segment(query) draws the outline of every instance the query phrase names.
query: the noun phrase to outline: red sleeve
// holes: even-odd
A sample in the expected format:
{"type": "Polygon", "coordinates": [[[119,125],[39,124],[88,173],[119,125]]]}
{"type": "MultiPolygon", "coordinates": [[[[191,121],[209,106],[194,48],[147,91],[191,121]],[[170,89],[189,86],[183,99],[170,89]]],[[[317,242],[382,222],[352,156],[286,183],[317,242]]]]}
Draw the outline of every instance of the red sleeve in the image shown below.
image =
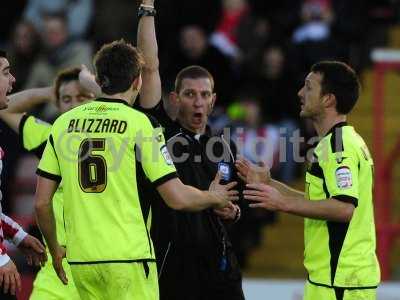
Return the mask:
{"type": "Polygon", "coordinates": [[[3,233],[2,237],[12,241],[16,246],[25,238],[27,234],[19,224],[14,221],[9,217],[2,213],[1,216],[1,224],[3,233]]]}

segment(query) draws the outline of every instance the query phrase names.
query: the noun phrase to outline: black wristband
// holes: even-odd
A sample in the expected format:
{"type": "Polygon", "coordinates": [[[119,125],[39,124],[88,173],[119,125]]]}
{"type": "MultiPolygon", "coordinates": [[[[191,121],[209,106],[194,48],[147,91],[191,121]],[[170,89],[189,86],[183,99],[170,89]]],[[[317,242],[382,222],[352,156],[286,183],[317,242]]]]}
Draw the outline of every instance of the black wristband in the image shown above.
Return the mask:
{"type": "Polygon", "coordinates": [[[156,9],[152,8],[151,8],[140,6],[138,12],[138,18],[140,19],[141,17],[148,16],[155,16],[156,14],[156,9]]]}

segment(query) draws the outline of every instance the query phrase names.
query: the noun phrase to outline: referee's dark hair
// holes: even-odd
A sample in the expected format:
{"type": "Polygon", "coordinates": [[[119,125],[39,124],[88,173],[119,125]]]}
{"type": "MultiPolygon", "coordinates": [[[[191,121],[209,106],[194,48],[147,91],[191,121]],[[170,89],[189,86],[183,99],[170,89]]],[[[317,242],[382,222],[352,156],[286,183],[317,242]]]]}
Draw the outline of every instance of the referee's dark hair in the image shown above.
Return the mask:
{"type": "Polygon", "coordinates": [[[0,57],[5,58],[7,58],[7,54],[6,51],[0,49],[0,57]]]}
{"type": "Polygon", "coordinates": [[[193,65],[185,68],[180,71],[177,76],[175,82],[175,93],[179,93],[182,87],[182,82],[183,80],[188,78],[193,79],[206,78],[210,80],[212,90],[214,90],[214,81],[213,77],[210,73],[209,71],[202,67],[197,65],[193,65]]]}
{"type": "Polygon", "coordinates": [[[322,95],[331,94],[335,95],[336,101],[336,109],[339,114],[348,114],[353,108],[358,100],[360,89],[360,84],[357,75],[353,69],[345,63],[337,61],[322,61],[315,64],[311,67],[311,72],[322,74],[322,81],[321,85],[322,89],[322,95]]]}
{"type": "Polygon", "coordinates": [[[104,94],[111,95],[124,92],[128,90],[132,84],[134,80],[140,76],[144,64],[144,60],[138,49],[121,39],[102,46],[100,50],[95,55],[94,60],[94,64],[96,71],[96,79],[104,94]]]}

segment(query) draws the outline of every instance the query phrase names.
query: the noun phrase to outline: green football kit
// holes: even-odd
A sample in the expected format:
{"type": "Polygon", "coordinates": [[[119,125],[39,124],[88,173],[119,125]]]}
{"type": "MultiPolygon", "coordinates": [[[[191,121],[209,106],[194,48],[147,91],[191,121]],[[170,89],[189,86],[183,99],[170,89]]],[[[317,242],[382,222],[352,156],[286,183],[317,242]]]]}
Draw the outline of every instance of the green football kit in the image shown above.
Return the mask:
{"type": "Polygon", "coordinates": [[[352,127],[343,122],[336,125],[322,138],[314,149],[313,156],[306,172],[306,198],[313,202],[332,198],[355,205],[354,213],[350,222],[338,222],[305,218],[304,236],[305,240],[304,264],[308,273],[308,282],[306,286],[305,295],[305,300],[353,299],[375,299],[376,289],[380,281],[380,273],[378,261],[376,255],[376,240],[372,194],[373,184],[373,161],[365,143],[352,127]],[[365,298],[359,296],[364,293],[365,298]]]}
{"type": "Polygon", "coordinates": [[[167,149],[161,127],[157,127],[155,121],[144,114],[132,108],[123,100],[101,98],[73,109],[60,116],[53,125],[41,160],[37,171],[38,175],[48,179],[63,183],[64,210],[67,256],[79,294],[84,299],[158,299],[158,287],[154,251],[149,232],[149,219],[151,215],[148,208],[150,200],[139,197],[140,191],[137,175],[141,169],[155,188],[169,180],[177,177],[176,171],[167,149]]]}

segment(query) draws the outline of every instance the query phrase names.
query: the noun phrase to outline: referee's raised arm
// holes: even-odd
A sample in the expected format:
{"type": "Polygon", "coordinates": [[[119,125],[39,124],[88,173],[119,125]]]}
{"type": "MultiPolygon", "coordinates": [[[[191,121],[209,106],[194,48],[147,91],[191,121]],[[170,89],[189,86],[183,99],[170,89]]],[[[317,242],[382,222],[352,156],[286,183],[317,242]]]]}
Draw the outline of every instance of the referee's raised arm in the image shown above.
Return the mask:
{"type": "Polygon", "coordinates": [[[150,109],[156,106],[161,99],[162,91],[159,70],[158,47],[156,37],[154,17],[156,13],[154,6],[154,0],[143,0],[139,7],[138,14],[139,19],[137,37],[137,46],[143,56],[145,63],[142,70],[142,77],[143,81],[140,93],[139,103],[142,108],[146,109],[150,109]]]}

